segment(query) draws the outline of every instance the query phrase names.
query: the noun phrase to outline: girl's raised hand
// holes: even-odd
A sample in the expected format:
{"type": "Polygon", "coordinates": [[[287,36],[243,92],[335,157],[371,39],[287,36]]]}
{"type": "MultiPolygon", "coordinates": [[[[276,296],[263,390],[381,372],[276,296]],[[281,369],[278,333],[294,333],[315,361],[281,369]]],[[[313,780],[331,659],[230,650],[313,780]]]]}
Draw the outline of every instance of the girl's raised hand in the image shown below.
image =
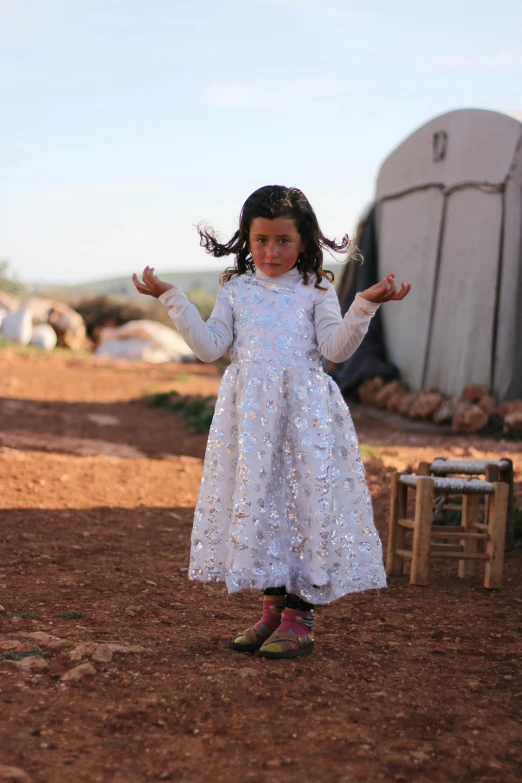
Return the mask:
{"type": "Polygon", "coordinates": [[[173,285],[161,280],[154,275],[154,268],[146,266],[142,275],[142,281],[139,280],[138,276],[134,273],[132,277],[133,282],[137,290],[142,294],[151,296],[157,298],[167,291],[174,287],[173,285]]]}
{"type": "Polygon", "coordinates": [[[366,300],[378,304],[387,302],[393,300],[401,300],[405,298],[411,289],[411,284],[407,284],[403,282],[398,290],[395,281],[395,274],[388,275],[379,283],[367,289],[359,294],[366,300]]]}

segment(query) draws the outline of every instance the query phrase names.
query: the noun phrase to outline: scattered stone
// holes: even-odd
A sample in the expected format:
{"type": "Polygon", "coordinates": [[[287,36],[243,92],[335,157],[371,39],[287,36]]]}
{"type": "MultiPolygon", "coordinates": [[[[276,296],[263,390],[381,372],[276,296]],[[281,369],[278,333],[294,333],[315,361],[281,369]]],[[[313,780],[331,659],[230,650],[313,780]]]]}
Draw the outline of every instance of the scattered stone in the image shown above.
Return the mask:
{"type": "Polygon", "coordinates": [[[0,641],[0,650],[16,650],[22,643],[18,640],[4,640],[0,641]]]}
{"type": "Polygon", "coordinates": [[[19,668],[26,671],[35,672],[40,672],[46,670],[48,667],[48,663],[43,657],[39,656],[29,656],[17,662],[19,668]]]}
{"type": "Polygon", "coordinates": [[[61,682],[77,682],[96,674],[96,670],[94,666],[90,663],[85,663],[77,666],[65,673],[61,678],[61,682]]]}
{"type": "Polygon", "coordinates": [[[374,404],[378,407],[383,409],[386,408],[388,400],[394,395],[401,392],[406,393],[407,390],[404,384],[399,379],[388,383],[383,386],[375,393],[374,404]]]}
{"type": "Polygon", "coordinates": [[[487,414],[477,405],[472,405],[466,402],[460,401],[457,405],[452,424],[452,428],[454,432],[458,432],[470,434],[478,431],[487,425],[489,418],[487,414]]]}
{"type": "Polygon", "coordinates": [[[489,394],[488,388],[478,384],[468,384],[463,390],[460,397],[460,400],[473,404],[476,404],[484,396],[489,394]]]}
{"type": "Polygon", "coordinates": [[[252,667],[242,667],[237,670],[238,675],[243,678],[251,677],[255,677],[259,676],[260,672],[252,667]]]}
{"type": "Polygon", "coordinates": [[[478,400],[477,405],[489,416],[496,412],[497,407],[497,403],[495,398],[490,394],[485,394],[478,400]]]}
{"type": "Polygon", "coordinates": [[[8,766],[0,764],[0,780],[4,780],[9,781],[13,783],[20,781],[28,783],[30,780],[29,776],[22,769],[11,766],[8,766]]]}
{"type": "Polygon", "coordinates": [[[375,404],[375,399],[377,392],[385,385],[382,377],[379,376],[365,381],[357,388],[357,394],[362,405],[371,405],[375,404]]]}
{"type": "Polygon", "coordinates": [[[419,392],[409,408],[408,413],[409,418],[425,420],[430,419],[441,404],[444,398],[442,394],[435,390],[430,390],[426,389],[419,392]]]}
{"type": "Polygon", "coordinates": [[[451,422],[455,414],[457,403],[457,399],[443,399],[440,405],[434,413],[432,418],[434,423],[439,424],[443,424],[451,422]]]}
{"type": "Polygon", "coordinates": [[[0,613],[5,613],[6,610],[5,609],[1,604],[0,606],[0,613]]]}
{"type": "Polygon", "coordinates": [[[69,654],[70,660],[73,661],[80,661],[82,658],[91,657],[94,661],[102,663],[110,662],[112,659],[112,651],[109,645],[99,644],[92,642],[85,642],[77,645],[69,654]]]}
{"type": "Polygon", "coordinates": [[[142,646],[138,645],[127,645],[116,643],[108,643],[107,645],[103,645],[110,649],[112,653],[131,654],[135,654],[148,653],[148,650],[142,646]]]}

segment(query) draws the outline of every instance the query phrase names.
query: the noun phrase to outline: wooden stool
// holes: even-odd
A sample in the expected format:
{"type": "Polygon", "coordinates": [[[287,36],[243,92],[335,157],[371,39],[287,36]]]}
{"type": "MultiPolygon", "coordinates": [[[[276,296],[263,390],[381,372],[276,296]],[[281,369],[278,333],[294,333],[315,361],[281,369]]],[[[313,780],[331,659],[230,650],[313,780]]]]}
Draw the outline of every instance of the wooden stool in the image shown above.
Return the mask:
{"type": "MultiPolygon", "coordinates": [[[[464,476],[483,476],[487,482],[505,482],[508,486],[508,509],[507,514],[505,547],[507,551],[514,548],[514,518],[515,514],[514,503],[514,479],[513,464],[510,459],[504,458],[497,460],[449,460],[438,456],[433,462],[420,462],[417,471],[417,475],[444,477],[459,475],[464,476]]],[[[486,517],[489,498],[486,496],[486,517]]]]}
{"type": "Polygon", "coordinates": [[[487,482],[476,479],[462,479],[436,478],[395,473],[391,478],[390,519],[386,571],[388,575],[402,575],[405,559],[411,559],[410,585],[426,585],[428,581],[428,562],[430,557],[452,558],[459,560],[459,577],[470,575],[468,564],[481,559],[486,563],[484,587],[490,589],[500,589],[503,567],[506,521],[508,502],[508,484],[501,482],[487,482]],[[441,495],[462,494],[462,523],[458,527],[432,525],[434,494],[441,495]],[[489,500],[487,518],[484,524],[478,521],[478,502],[481,496],[487,496],[489,500]],[[414,520],[406,519],[408,488],[416,491],[414,520]],[[406,530],[413,530],[413,545],[411,550],[405,549],[406,530]],[[456,539],[455,543],[436,543],[441,539],[456,539]],[[485,552],[479,552],[477,544],[482,541],[485,545],[485,552]]]}

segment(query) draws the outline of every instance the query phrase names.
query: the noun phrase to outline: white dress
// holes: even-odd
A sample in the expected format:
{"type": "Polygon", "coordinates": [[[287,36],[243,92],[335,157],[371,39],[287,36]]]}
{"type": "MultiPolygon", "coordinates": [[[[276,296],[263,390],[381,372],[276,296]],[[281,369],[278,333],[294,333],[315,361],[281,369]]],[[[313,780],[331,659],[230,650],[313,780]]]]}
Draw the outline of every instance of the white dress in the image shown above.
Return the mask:
{"type": "Polygon", "coordinates": [[[325,278],[321,283],[326,292],[304,283],[297,269],[273,280],[259,272],[234,278],[221,289],[212,316],[205,324],[180,289],[172,289],[161,297],[182,336],[200,359],[212,361],[229,349],[232,360],[223,377],[209,436],[192,534],[189,579],[207,582],[225,581],[229,592],[286,585],[287,590],[313,603],[327,603],[346,594],[386,586],[381,544],[373,520],[372,505],[350,412],[336,384],[322,369],[320,354],[333,361],[343,361],[358,347],[378,306],[358,296],[343,320],[334,288],[325,278]]]}

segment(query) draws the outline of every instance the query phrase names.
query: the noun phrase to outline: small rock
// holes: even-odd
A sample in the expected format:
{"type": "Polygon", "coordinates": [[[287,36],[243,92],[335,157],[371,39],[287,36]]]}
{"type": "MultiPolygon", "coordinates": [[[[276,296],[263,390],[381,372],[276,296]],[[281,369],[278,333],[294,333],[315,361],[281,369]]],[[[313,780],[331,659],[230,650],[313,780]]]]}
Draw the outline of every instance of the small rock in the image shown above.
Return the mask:
{"type": "Polygon", "coordinates": [[[0,606],[0,613],[5,613],[6,610],[5,609],[1,604],[0,606]]]}
{"type": "Polygon", "coordinates": [[[377,393],[384,385],[383,377],[378,376],[376,377],[365,381],[357,388],[357,392],[360,402],[364,405],[371,405],[375,404],[375,398],[377,393]]]}
{"type": "Polygon", "coordinates": [[[0,780],[5,780],[14,783],[18,781],[24,781],[28,783],[30,780],[29,776],[22,769],[11,766],[8,766],[0,764],[0,780]]]}
{"type": "Polygon", "coordinates": [[[64,682],[77,682],[96,674],[96,669],[92,664],[88,663],[84,663],[77,666],[67,672],[62,676],[61,681],[64,682]]]}
{"type": "Polygon", "coordinates": [[[237,674],[241,677],[243,678],[252,677],[256,677],[260,675],[259,671],[251,667],[242,667],[237,670],[237,674]]]}
{"type": "Polygon", "coordinates": [[[18,640],[4,640],[0,641],[0,650],[16,650],[22,643],[18,640]]]}
{"type": "Polygon", "coordinates": [[[489,394],[488,388],[478,384],[468,384],[463,390],[460,397],[460,400],[473,404],[475,404],[484,396],[489,394]]]}
{"type": "Polygon", "coordinates": [[[391,412],[399,412],[400,406],[403,399],[406,395],[410,393],[404,388],[400,390],[393,393],[388,399],[386,403],[386,409],[391,412]]]}
{"type": "Polygon", "coordinates": [[[443,401],[443,395],[439,392],[435,390],[421,390],[416,396],[408,411],[408,416],[414,419],[427,420],[431,418],[443,401]]]}
{"type": "Polygon", "coordinates": [[[476,680],[471,680],[467,682],[468,687],[472,692],[476,692],[480,689],[481,685],[480,681],[476,680]]]}
{"type": "Polygon", "coordinates": [[[40,656],[29,656],[18,662],[19,668],[23,670],[34,672],[38,672],[43,671],[48,668],[48,664],[46,660],[40,656]]]}
{"type": "Polygon", "coordinates": [[[86,642],[78,644],[70,653],[69,656],[71,661],[78,661],[85,657],[89,657],[98,662],[110,662],[112,659],[112,651],[109,645],[99,644],[92,642],[86,642]]]}
{"type": "Polygon", "coordinates": [[[115,643],[109,643],[105,646],[110,649],[112,653],[130,654],[134,654],[147,653],[148,651],[147,649],[139,645],[127,645],[115,643]]]}
{"type": "Polygon", "coordinates": [[[472,433],[476,432],[484,428],[488,422],[489,418],[487,414],[482,409],[476,405],[472,405],[466,402],[460,401],[457,405],[452,424],[453,432],[472,433]]]}

